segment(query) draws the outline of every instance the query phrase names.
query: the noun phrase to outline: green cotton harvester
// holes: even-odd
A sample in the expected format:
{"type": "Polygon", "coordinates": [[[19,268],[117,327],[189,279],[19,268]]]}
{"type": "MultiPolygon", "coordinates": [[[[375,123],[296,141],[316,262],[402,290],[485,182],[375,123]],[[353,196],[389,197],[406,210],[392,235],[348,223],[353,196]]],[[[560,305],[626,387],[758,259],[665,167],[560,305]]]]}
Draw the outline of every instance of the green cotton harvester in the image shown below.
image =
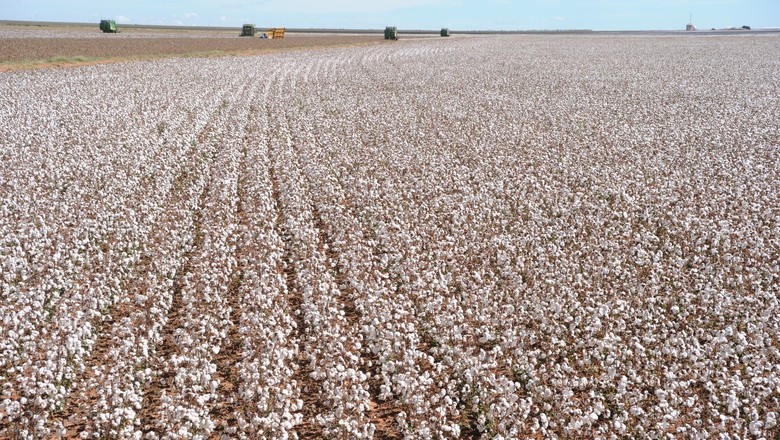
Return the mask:
{"type": "Polygon", "coordinates": [[[245,36],[253,37],[254,36],[256,32],[256,28],[254,24],[244,24],[242,28],[242,30],[240,36],[244,37],[245,36]]]}
{"type": "Polygon", "coordinates": [[[449,37],[451,34],[449,29],[447,28],[442,28],[440,34],[441,37],[449,37]]]}
{"type": "Polygon", "coordinates": [[[398,34],[397,27],[393,26],[387,26],[384,32],[384,39],[387,40],[398,40],[398,34]]]}
{"type": "Polygon", "coordinates": [[[115,20],[101,20],[99,27],[102,32],[105,33],[118,33],[115,20]]]}

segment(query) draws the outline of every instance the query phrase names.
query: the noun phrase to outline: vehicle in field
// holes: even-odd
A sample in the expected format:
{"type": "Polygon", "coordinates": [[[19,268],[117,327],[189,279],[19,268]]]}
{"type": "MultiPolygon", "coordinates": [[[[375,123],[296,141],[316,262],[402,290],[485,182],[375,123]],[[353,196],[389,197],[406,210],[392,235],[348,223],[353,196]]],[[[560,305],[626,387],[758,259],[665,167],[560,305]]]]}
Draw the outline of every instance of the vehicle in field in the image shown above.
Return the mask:
{"type": "Polygon", "coordinates": [[[447,28],[442,28],[440,32],[440,36],[443,37],[449,37],[451,34],[450,30],[447,28]]]}
{"type": "Polygon", "coordinates": [[[398,34],[397,27],[393,26],[387,26],[384,32],[384,39],[387,40],[398,40],[398,34]]]}
{"type": "Polygon", "coordinates": [[[244,24],[241,31],[240,36],[245,37],[253,37],[259,32],[259,38],[264,39],[277,39],[284,38],[285,28],[274,28],[264,31],[258,31],[257,27],[253,24],[244,24]]]}
{"type": "Polygon", "coordinates": [[[102,32],[105,33],[118,33],[117,28],[115,20],[101,20],[99,27],[102,32]]]}
{"type": "Polygon", "coordinates": [[[242,32],[241,30],[240,36],[244,37],[248,36],[249,37],[253,37],[256,33],[256,28],[254,24],[244,24],[242,27],[242,32]]]}
{"type": "Polygon", "coordinates": [[[285,28],[274,28],[262,33],[259,38],[268,39],[279,39],[284,38],[285,32],[285,28]]]}

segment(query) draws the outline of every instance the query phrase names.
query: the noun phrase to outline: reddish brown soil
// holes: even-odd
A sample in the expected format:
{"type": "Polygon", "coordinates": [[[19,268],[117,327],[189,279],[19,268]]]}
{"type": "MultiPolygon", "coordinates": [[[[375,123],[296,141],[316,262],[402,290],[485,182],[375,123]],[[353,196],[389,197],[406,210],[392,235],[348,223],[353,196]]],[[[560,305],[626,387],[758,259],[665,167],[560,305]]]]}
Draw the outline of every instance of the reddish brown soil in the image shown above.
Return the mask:
{"type": "Polygon", "coordinates": [[[84,38],[17,38],[0,40],[0,70],[6,70],[67,64],[89,64],[107,60],[160,57],[182,55],[257,54],[283,50],[368,44],[382,41],[382,36],[372,35],[325,35],[309,34],[289,35],[282,39],[241,38],[236,36],[196,38],[168,37],[163,34],[158,38],[119,38],[115,35],[107,34],[98,37],[84,38]],[[86,62],[73,59],[78,57],[87,58],[86,62]],[[66,60],[53,60],[60,57],[66,60]]]}

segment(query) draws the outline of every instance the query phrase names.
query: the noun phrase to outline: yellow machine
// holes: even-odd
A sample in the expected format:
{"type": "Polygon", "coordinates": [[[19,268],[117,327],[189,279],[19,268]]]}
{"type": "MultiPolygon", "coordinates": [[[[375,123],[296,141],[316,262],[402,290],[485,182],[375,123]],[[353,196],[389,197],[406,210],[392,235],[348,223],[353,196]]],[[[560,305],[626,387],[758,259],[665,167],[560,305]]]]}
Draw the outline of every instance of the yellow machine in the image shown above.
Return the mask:
{"type": "Polygon", "coordinates": [[[285,32],[285,28],[274,28],[262,33],[259,38],[272,39],[279,39],[284,38],[285,32]]]}

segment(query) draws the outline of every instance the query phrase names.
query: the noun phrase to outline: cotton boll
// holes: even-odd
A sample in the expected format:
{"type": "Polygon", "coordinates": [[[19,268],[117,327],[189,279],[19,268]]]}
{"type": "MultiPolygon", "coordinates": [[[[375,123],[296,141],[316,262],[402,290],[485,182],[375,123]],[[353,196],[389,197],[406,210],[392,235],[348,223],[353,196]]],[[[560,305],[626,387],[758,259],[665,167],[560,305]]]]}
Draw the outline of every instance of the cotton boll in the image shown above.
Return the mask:
{"type": "Polygon", "coordinates": [[[764,428],[768,430],[771,429],[775,428],[777,425],[777,413],[773,411],[770,411],[766,413],[766,420],[764,426],[764,428]]]}

